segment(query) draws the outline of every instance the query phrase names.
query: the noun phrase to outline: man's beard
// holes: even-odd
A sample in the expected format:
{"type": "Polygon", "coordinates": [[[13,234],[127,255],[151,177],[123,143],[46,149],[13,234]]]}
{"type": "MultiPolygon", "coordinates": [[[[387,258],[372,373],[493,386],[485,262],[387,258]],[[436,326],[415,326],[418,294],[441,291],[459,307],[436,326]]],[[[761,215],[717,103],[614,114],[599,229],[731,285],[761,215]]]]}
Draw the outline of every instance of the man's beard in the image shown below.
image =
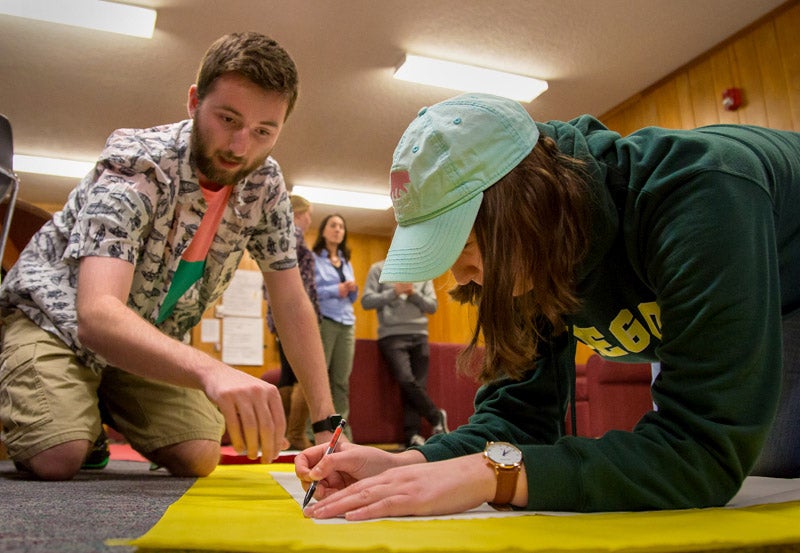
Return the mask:
{"type": "MultiPolygon", "coordinates": [[[[251,165],[234,172],[216,166],[212,156],[209,152],[210,148],[201,130],[201,124],[198,109],[193,119],[193,127],[191,133],[191,159],[195,167],[204,177],[217,184],[231,186],[236,184],[262,165],[265,158],[251,165]]],[[[229,152],[218,152],[226,161],[241,161],[238,157],[229,152]]]]}

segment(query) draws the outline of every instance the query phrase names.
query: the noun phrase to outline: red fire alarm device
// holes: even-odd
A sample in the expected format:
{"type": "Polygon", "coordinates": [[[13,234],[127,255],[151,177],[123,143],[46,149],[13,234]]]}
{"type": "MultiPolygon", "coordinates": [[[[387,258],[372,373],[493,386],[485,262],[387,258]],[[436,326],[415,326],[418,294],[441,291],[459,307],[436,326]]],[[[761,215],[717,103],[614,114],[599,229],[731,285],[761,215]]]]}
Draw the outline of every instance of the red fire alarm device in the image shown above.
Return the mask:
{"type": "Polygon", "coordinates": [[[735,111],[742,105],[742,92],[740,88],[730,88],[723,91],[722,96],[722,103],[725,110],[730,111],[735,111]]]}

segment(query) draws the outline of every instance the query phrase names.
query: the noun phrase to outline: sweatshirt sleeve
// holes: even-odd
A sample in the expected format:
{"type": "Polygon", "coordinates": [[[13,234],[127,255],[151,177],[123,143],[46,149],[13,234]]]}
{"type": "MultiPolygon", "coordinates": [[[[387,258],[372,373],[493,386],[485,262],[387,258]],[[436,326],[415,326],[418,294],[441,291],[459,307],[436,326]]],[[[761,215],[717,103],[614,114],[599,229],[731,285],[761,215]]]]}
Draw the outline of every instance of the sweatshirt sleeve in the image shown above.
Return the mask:
{"type": "Polygon", "coordinates": [[[562,416],[548,395],[558,391],[547,383],[554,361],[540,360],[536,371],[524,381],[482,388],[476,398],[476,412],[469,424],[421,448],[429,461],[479,451],[487,439],[505,439],[522,446],[529,493],[529,510],[603,511],[694,508],[724,505],[734,495],[757,458],[776,408],[781,368],[780,286],[771,198],[756,182],[708,171],[682,183],[687,192],[657,197],[640,196],[633,225],[638,228],[627,245],[633,265],[655,291],[660,312],[660,344],[657,350],[662,369],[651,390],[658,409],[646,414],[632,432],[610,431],[598,439],[566,436],[547,441],[556,434],[544,415],[562,416]]]}
{"type": "MultiPolygon", "coordinates": [[[[573,396],[575,340],[566,334],[552,340],[552,347],[548,346],[549,355],[541,357],[520,381],[504,378],[482,386],[475,395],[475,411],[467,423],[447,434],[434,435],[420,449],[428,461],[435,461],[482,451],[489,440],[502,440],[517,444],[524,450],[532,444],[554,444],[564,433],[564,417],[567,405],[573,396]]],[[[531,456],[525,455],[525,463],[533,462],[531,456]]]]}

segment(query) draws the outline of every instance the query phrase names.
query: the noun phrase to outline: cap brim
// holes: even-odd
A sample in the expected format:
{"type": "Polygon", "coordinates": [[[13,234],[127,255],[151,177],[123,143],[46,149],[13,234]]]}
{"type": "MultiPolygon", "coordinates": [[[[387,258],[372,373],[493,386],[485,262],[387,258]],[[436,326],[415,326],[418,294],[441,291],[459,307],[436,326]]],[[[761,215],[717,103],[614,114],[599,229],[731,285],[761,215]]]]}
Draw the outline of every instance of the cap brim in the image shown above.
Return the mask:
{"type": "Polygon", "coordinates": [[[461,253],[472,229],[483,198],[483,193],[479,193],[467,202],[425,221],[410,225],[397,227],[380,276],[380,282],[420,282],[436,278],[448,270],[455,262],[461,253]]]}

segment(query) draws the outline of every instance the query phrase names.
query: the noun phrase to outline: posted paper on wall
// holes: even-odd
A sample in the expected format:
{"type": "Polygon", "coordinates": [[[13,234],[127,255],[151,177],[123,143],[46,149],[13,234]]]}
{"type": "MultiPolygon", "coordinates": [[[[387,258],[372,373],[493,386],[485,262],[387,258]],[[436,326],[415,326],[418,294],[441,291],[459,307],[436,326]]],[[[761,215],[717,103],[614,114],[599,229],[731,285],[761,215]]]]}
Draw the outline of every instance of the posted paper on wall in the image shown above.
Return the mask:
{"type": "Polygon", "coordinates": [[[263,365],[263,351],[264,347],[263,340],[263,322],[262,318],[240,317],[226,317],[222,321],[222,362],[231,365],[252,365],[259,366],[263,365]]]}
{"type": "Polygon", "coordinates": [[[218,319],[206,318],[201,321],[201,342],[206,343],[211,343],[218,344],[220,337],[220,322],[218,319]]]}
{"type": "Polygon", "coordinates": [[[261,318],[263,294],[262,290],[263,276],[261,272],[257,271],[238,269],[235,273],[229,286],[222,296],[222,313],[226,318],[230,316],[261,318]]]}

